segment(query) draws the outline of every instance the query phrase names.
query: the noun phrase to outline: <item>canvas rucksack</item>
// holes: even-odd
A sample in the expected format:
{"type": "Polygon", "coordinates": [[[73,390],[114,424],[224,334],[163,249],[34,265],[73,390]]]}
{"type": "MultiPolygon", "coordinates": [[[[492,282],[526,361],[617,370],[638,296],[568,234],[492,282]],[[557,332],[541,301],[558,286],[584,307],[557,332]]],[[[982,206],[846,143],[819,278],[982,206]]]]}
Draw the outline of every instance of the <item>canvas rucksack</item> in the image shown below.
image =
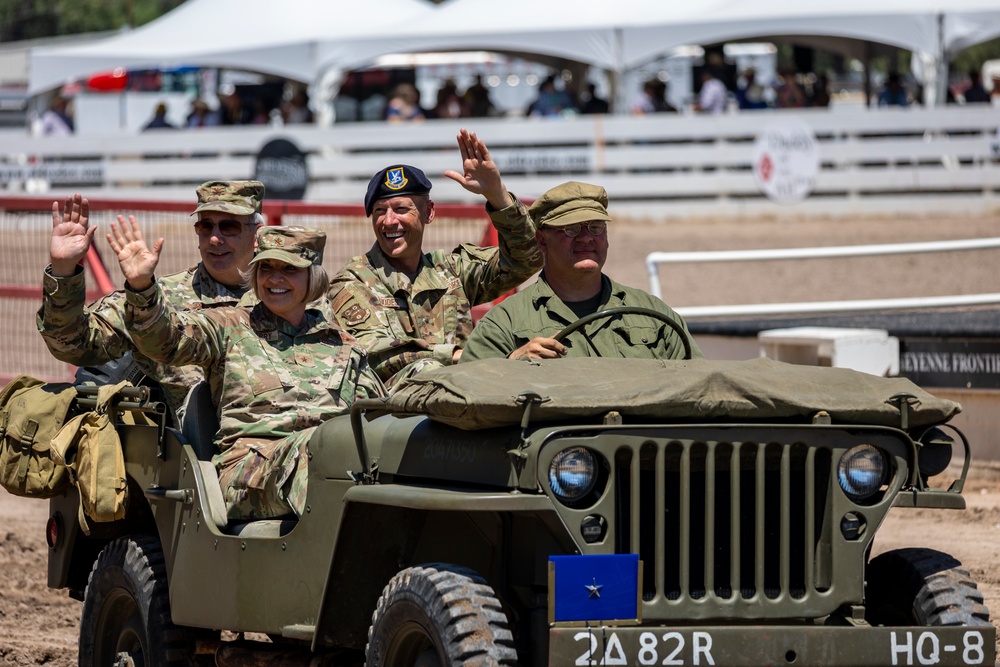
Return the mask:
{"type": "Polygon", "coordinates": [[[126,380],[114,385],[107,385],[99,387],[95,409],[76,416],[69,421],[52,441],[53,459],[68,468],[70,477],[79,490],[80,500],[80,524],[86,532],[87,524],[85,516],[94,522],[109,522],[124,518],[127,507],[127,480],[121,443],[114,424],[112,403],[116,395],[121,389],[130,385],[126,380]]]}
{"type": "Polygon", "coordinates": [[[21,375],[10,382],[0,393],[0,485],[14,495],[38,498],[48,498],[59,494],[70,481],[67,469],[53,460],[50,447],[52,441],[63,425],[77,392],[72,383],[47,383],[27,375],[21,375]]]}

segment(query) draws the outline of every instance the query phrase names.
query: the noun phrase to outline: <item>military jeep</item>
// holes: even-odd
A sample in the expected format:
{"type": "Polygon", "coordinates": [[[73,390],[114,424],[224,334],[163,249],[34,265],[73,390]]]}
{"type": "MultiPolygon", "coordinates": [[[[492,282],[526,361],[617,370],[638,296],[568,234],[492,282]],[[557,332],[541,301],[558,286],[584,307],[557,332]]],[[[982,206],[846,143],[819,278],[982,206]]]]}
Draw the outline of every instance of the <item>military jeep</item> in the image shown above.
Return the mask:
{"type": "Polygon", "coordinates": [[[79,527],[75,489],[51,500],[49,583],[82,601],[80,665],[517,665],[993,665],[996,638],[983,597],[961,564],[943,552],[913,547],[871,556],[875,535],[891,507],[965,508],[961,492],[970,461],[966,438],[947,423],[960,407],[926,393],[905,379],[875,377],[843,369],[796,366],[770,361],[661,361],[583,358],[537,362],[485,360],[418,374],[386,399],[358,401],[351,413],[323,424],[309,443],[308,503],[302,518],[228,522],[212,457],[211,422],[194,407],[185,414],[195,427],[172,428],[148,388],[136,387],[116,406],[131,498],[125,520],[79,527]]]}

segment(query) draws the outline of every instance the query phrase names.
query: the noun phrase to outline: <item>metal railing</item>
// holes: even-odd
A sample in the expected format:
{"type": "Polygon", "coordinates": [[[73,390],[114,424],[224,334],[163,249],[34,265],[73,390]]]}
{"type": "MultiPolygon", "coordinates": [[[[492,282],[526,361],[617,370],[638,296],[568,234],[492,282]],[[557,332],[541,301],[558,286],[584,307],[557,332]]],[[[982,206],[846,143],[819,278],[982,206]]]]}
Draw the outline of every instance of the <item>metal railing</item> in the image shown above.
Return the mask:
{"type": "MultiPolygon", "coordinates": [[[[663,298],[659,270],[660,264],[737,262],[848,257],[979,250],[1000,248],[1000,237],[896,244],[741,250],[733,251],[672,252],[654,252],[647,255],[646,262],[651,294],[663,298]]],[[[713,306],[679,307],[674,309],[684,317],[714,317],[861,311],[1000,304],[1000,292],[963,295],[886,299],[879,299],[713,306]]]]}

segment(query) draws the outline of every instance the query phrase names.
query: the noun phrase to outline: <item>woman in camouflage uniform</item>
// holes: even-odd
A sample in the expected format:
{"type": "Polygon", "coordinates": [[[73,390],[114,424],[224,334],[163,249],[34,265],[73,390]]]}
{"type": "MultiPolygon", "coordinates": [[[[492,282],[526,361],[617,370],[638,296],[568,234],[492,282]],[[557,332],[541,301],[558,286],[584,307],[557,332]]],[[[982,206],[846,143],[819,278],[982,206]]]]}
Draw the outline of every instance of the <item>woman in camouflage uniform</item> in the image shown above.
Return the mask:
{"type": "Polygon", "coordinates": [[[314,429],[329,418],[348,412],[355,398],[382,395],[382,385],[369,368],[364,351],[335,323],[326,320],[318,309],[306,308],[310,302],[323,296],[329,282],[322,264],[325,233],[300,227],[261,227],[257,233],[257,249],[248,274],[250,286],[260,300],[257,305],[220,308],[196,312],[180,312],[164,300],[153,275],[164,239],[147,248],[137,221],[131,216],[127,225],[121,216],[108,236],[126,279],[126,326],[138,350],[159,362],[202,365],[209,377],[221,378],[220,427],[215,441],[221,452],[214,457],[230,518],[243,519],[302,514],[305,506],[309,439],[314,429]]]}

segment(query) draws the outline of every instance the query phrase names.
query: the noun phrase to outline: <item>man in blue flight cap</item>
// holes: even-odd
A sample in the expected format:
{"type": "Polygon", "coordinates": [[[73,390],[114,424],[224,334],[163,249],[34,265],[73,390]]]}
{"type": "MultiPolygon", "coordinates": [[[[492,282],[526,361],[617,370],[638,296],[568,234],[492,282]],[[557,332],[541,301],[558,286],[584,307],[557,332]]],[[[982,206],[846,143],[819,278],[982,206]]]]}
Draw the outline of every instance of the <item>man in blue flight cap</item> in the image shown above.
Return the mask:
{"type": "Polygon", "coordinates": [[[425,254],[422,247],[424,228],[435,220],[435,206],[429,195],[432,185],[422,170],[402,163],[384,168],[371,177],[364,202],[366,215],[371,219],[376,242],[366,254],[353,258],[332,280],[329,296],[336,319],[368,349],[370,365],[389,388],[423,369],[456,363],[473,328],[472,307],[492,300],[516,287],[541,268],[542,258],[526,207],[508,192],[484,142],[463,128],[457,138],[463,162],[463,173],[447,170],[444,175],[487,200],[486,210],[499,235],[499,246],[486,248],[466,243],[449,252],[440,249],[425,254]]]}

